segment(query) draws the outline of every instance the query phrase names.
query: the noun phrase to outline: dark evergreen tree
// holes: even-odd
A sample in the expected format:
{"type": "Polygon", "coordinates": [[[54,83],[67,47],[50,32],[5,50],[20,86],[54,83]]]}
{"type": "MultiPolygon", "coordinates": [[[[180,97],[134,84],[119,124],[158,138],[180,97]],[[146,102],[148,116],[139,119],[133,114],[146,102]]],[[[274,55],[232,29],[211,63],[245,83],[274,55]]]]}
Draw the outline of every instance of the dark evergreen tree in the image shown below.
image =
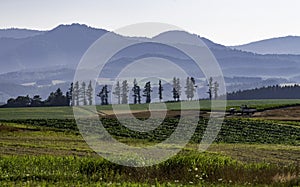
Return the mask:
{"type": "Polygon", "coordinates": [[[55,92],[51,92],[49,96],[45,102],[45,105],[48,106],[66,106],[67,100],[66,96],[64,95],[63,94],[63,93],[59,87],[55,92]]]}
{"type": "Polygon", "coordinates": [[[74,87],[73,83],[73,81],[70,85],[70,87],[68,91],[69,92],[69,96],[68,100],[70,101],[69,105],[74,106],[75,104],[73,97],[73,85],[74,87]]]}
{"type": "Polygon", "coordinates": [[[10,98],[7,102],[7,107],[27,107],[31,105],[32,100],[28,95],[26,96],[18,96],[15,100],[14,98],[10,98]]]}
{"type": "Polygon", "coordinates": [[[121,88],[120,83],[121,82],[117,81],[113,94],[115,95],[118,101],[118,104],[122,103],[121,102],[121,88]]]}
{"type": "Polygon", "coordinates": [[[133,95],[132,95],[134,100],[134,104],[140,103],[139,104],[141,103],[140,88],[137,83],[136,79],[134,79],[132,91],[133,91],[133,95]]]}
{"type": "Polygon", "coordinates": [[[195,81],[195,80],[192,76],[190,79],[190,99],[193,100],[195,94],[196,88],[197,87],[195,81]]]}
{"type": "Polygon", "coordinates": [[[300,97],[299,92],[300,94],[300,86],[298,85],[284,86],[275,85],[277,86],[271,86],[246,90],[241,91],[241,90],[227,94],[227,99],[234,100],[242,100],[261,99],[299,99],[300,97]]]}
{"type": "Polygon", "coordinates": [[[141,104],[141,90],[140,86],[137,86],[136,92],[137,94],[137,103],[140,104],[141,104]]]}
{"type": "Polygon", "coordinates": [[[70,106],[71,102],[71,99],[70,101],[71,97],[69,91],[67,91],[66,94],[66,106],[70,106]]]}
{"type": "Polygon", "coordinates": [[[162,85],[161,80],[159,80],[159,84],[158,91],[160,103],[162,101],[163,97],[163,89],[162,85]]]}
{"type": "Polygon", "coordinates": [[[176,81],[177,89],[176,87],[177,93],[177,101],[180,101],[181,91],[180,79],[178,77],[176,81]]]}
{"type": "Polygon", "coordinates": [[[104,100],[106,105],[110,104],[108,102],[108,96],[109,98],[108,93],[111,91],[108,91],[108,88],[106,84],[105,86],[104,94],[105,96],[105,100],[104,100]]]}
{"type": "Polygon", "coordinates": [[[42,106],[43,104],[42,97],[41,99],[40,95],[36,95],[32,98],[31,105],[31,106],[36,107],[42,106]]]}
{"type": "Polygon", "coordinates": [[[136,94],[137,86],[138,86],[137,83],[136,79],[134,79],[132,91],[133,91],[133,95],[131,96],[133,96],[134,104],[137,104],[137,92],[136,94]]]}
{"type": "Polygon", "coordinates": [[[104,85],[101,90],[99,94],[97,94],[98,98],[99,96],[101,100],[101,105],[106,105],[110,104],[108,102],[108,95],[109,91],[108,90],[108,86],[106,85],[104,85]]]}
{"type": "Polygon", "coordinates": [[[151,91],[152,93],[151,85],[150,81],[146,83],[143,91],[143,96],[146,97],[146,103],[151,103],[151,91]]]}
{"type": "Polygon", "coordinates": [[[175,102],[177,98],[178,93],[177,95],[176,84],[176,77],[174,77],[173,80],[173,90],[172,88],[173,98],[175,102]]]}

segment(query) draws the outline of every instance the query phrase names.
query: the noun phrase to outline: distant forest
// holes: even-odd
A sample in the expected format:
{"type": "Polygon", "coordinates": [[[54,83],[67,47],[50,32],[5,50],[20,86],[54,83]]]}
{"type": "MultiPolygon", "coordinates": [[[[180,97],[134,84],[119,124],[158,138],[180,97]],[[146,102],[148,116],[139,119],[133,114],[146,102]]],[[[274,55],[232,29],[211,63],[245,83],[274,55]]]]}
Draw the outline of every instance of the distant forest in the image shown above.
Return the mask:
{"type": "Polygon", "coordinates": [[[230,100],[242,100],[261,99],[300,99],[300,87],[299,85],[287,86],[281,86],[277,85],[275,86],[271,86],[259,88],[257,88],[249,90],[237,91],[232,93],[228,93],[227,95],[227,99],[230,100]]]}

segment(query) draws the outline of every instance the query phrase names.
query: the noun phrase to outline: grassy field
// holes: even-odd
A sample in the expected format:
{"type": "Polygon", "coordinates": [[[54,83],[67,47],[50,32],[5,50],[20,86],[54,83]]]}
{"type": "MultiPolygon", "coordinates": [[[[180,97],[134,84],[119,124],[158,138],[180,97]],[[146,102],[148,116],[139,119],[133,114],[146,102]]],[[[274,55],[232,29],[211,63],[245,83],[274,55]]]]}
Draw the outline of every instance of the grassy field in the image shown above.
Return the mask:
{"type": "MultiPolygon", "coordinates": [[[[34,120],[2,121],[0,127],[0,187],[5,185],[12,186],[16,185],[23,186],[39,186],[52,184],[54,186],[99,186],[112,184],[116,186],[120,185],[127,186],[147,185],[176,186],[180,184],[189,186],[196,185],[211,186],[243,185],[247,186],[258,185],[280,185],[285,186],[299,184],[299,162],[300,158],[299,133],[296,126],[287,126],[279,131],[275,130],[281,125],[279,124],[260,121],[255,127],[256,121],[249,121],[245,119],[230,119],[215,143],[204,153],[197,152],[197,139],[192,140],[181,153],[169,160],[153,167],[141,168],[134,168],[121,166],[108,162],[93,152],[88,146],[77,131],[72,127],[73,121],[62,122],[65,120],[50,120],[46,123],[41,120],[34,120]],[[296,137],[292,139],[286,138],[287,134],[293,132],[296,137]],[[260,139],[255,139],[257,130],[265,131],[258,135],[260,139]],[[268,134],[270,127],[275,127],[273,131],[268,134]],[[239,124],[246,124],[238,128],[234,128],[239,124]],[[233,132],[241,130],[238,135],[233,132]]],[[[120,133],[120,128],[112,119],[106,121],[106,126],[113,126],[107,130],[113,132],[115,137],[124,143],[137,146],[144,143],[153,144],[159,140],[159,136],[154,140],[149,136],[144,137],[145,134],[130,134],[131,138],[124,137],[125,132],[120,133]]],[[[200,127],[196,133],[201,133],[200,127]]],[[[199,127],[203,126],[200,122],[199,127]]]]}
{"type": "MultiPolygon", "coordinates": [[[[34,108],[0,109],[0,186],[150,186],[275,186],[295,186],[300,185],[300,121],[283,121],[259,119],[235,116],[225,119],[220,132],[213,144],[204,152],[198,152],[198,143],[200,142],[207,123],[207,118],[200,119],[194,135],[188,144],[179,154],[164,162],[154,166],[142,168],[127,167],[114,164],[97,155],[85,142],[78,130],[70,107],[53,107],[49,108],[34,108]]],[[[168,118],[155,130],[145,133],[138,133],[130,130],[118,123],[117,119],[103,118],[102,123],[109,133],[121,142],[132,146],[151,145],[160,142],[170,135],[175,129],[179,119],[175,118],[168,118]]],[[[239,107],[242,103],[258,108],[267,109],[300,104],[299,100],[257,100],[253,101],[229,101],[229,107],[239,107]]],[[[166,103],[173,111],[178,109],[179,103],[166,103]]],[[[146,105],[131,106],[133,110],[145,110],[146,105]]],[[[98,109],[109,110],[111,106],[99,106],[98,109]]],[[[209,106],[208,101],[202,101],[201,105],[209,106]]],[[[189,125],[188,118],[183,122],[189,125]]],[[[156,119],[152,122],[156,124],[156,119]]]]}
{"type": "MultiPolygon", "coordinates": [[[[0,108],[0,119],[8,120],[11,119],[50,119],[48,118],[55,119],[70,119],[74,118],[73,115],[73,111],[71,107],[36,107],[30,108],[0,108]]],[[[227,100],[227,109],[234,108],[239,109],[240,106],[245,104],[251,107],[257,108],[259,110],[263,110],[276,108],[285,106],[289,106],[300,105],[300,100],[296,99],[283,99],[279,100],[227,100]]],[[[143,111],[148,110],[149,106],[148,104],[141,104],[135,105],[131,104],[130,109],[134,111],[143,111]]],[[[181,102],[169,102],[165,103],[168,110],[180,110],[181,106],[181,102]]],[[[208,111],[210,110],[211,102],[207,100],[201,100],[199,108],[201,110],[208,111]]],[[[107,106],[97,106],[97,110],[106,111],[111,111],[113,106],[108,104],[107,106]]],[[[154,103],[152,108],[158,108],[162,103],[154,103]]],[[[217,106],[220,102],[224,103],[224,101],[215,101],[217,106]]],[[[193,101],[187,101],[190,102],[195,102],[193,101]]]]}

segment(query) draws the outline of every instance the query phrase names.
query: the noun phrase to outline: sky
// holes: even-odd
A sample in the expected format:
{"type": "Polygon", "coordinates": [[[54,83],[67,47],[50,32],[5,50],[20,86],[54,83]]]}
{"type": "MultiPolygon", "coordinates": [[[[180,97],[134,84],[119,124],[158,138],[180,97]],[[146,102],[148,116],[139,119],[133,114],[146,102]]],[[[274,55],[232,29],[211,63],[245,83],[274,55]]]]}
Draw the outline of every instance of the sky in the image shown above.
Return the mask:
{"type": "Polygon", "coordinates": [[[300,0],[89,0],[87,1],[81,0],[0,0],[0,28],[23,28],[43,30],[49,30],[61,24],[81,23],[94,27],[109,30],[114,30],[127,25],[143,22],[160,22],[175,25],[189,32],[194,33],[218,43],[229,46],[243,44],[263,39],[291,35],[300,36],[300,26],[299,22],[300,18],[300,0]]]}

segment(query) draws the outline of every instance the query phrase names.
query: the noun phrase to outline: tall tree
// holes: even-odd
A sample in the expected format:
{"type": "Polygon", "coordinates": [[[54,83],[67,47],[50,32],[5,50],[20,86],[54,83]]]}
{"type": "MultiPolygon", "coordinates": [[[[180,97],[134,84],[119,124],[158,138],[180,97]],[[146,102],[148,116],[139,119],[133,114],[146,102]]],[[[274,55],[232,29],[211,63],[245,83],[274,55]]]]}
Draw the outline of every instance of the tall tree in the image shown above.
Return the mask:
{"type": "Polygon", "coordinates": [[[174,77],[173,80],[173,90],[172,88],[173,98],[175,102],[177,98],[176,82],[176,77],[174,77]]]}
{"type": "Polygon", "coordinates": [[[49,96],[45,102],[46,105],[51,106],[66,106],[67,100],[66,96],[64,95],[63,94],[63,93],[59,87],[55,92],[51,92],[49,96]]]}
{"type": "Polygon", "coordinates": [[[79,83],[77,80],[74,85],[73,90],[72,98],[74,105],[78,105],[77,106],[80,104],[79,101],[79,96],[80,92],[79,87],[79,83]]]}
{"type": "Polygon", "coordinates": [[[185,93],[188,101],[191,97],[190,82],[190,77],[187,77],[186,82],[186,84],[185,89],[186,87],[185,93]]]}
{"type": "Polygon", "coordinates": [[[193,77],[187,77],[186,83],[186,87],[184,88],[186,88],[185,93],[188,100],[192,100],[194,96],[195,88],[195,81],[193,77]]]}
{"type": "Polygon", "coordinates": [[[106,105],[110,104],[108,102],[108,93],[111,91],[108,91],[108,87],[109,86],[105,85],[105,89],[104,93],[105,97],[105,101],[104,99],[106,105]]]}
{"type": "Polygon", "coordinates": [[[121,103],[123,104],[127,104],[128,102],[128,93],[129,89],[127,80],[125,80],[122,82],[121,93],[121,103]]]}
{"type": "Polygon", "coordinates": [[[10,107],[26,107],[31,105],[32,100],[28,95],[26,96],[18,96],[15,100],[14,98],[10,98],[7,102],[7,106],[10,107]]]}
{"type": "Polygon", "coordinates": [[[41,95],[35,95],[32,99],[31,106],[36,107],[44,105],[43,104],[42,100],[40,96],[41,95]]]}
{"type": "Polygon", "coordinates": [[[151,103],[151,91],[152,93],[151,84],[149,80],[145,85],[143,92],[144,93],[143,96],[146,97],[146,103],[151,103]]]}
{"type": "Polygon", "coordinates": [[[212,100],[213,88],[213,79],[211,76],[208,81],[208,86],[207,84],[208,88],[208,92],[207,92],[209,95],[209,99],[212,100]]]}
{"type": "Polygon", "coordinates": [[[80,97],[82,101],[83,105],[87,105],[86,90],[86,83],[83,81],[81,84],[80,93],[80,97]]]}
{"type": "Polygon", "coordinates": [[[136,79],[134,79],[132,91],[133,91],[133,95],[132,95],[134,100],[134,104],[135,104],[139,103],[140,105],[141,99],[140,92],[140,88],[137,83],[136,79]]]}
{"type": "Polygon", "coordinates": [[[214,89],[213,87],[214,94],[214,98],[217,99],[218,98],[219,84],[216,80],[214,83],[214,89]]]}
{"type": "Polygon", "coordinates": [[[67,91],[66,94],[66,106],[70,106],[71,102],[71,96],[69,91],[67,91]]]}
{"type": "Polygon", "coordinates": [[[163,98],[163,94],[161,93],[163,93],[163,89],[162,84],[160,79],[159,81],[159,85],[158,90],[159,98],[160,102],[161,102],[163,98]]]}
{"type": "Polygon", "coordinates": [[[73,97],[73,81],[70,85],[70,88],[68,90],[69,94],[69,98],[68,99],[70,103],[69,104],[69,105],[74,106],[75,104],[73,97]]]}
{"type": "Polygon", "coordinates": [[[141,95],[140,94],[141,90],[140,86],[137,86],[137,100],[138,104],[141,104],[141,95]]]}
{"type": "Polygon", "coordinates": [[[180,79],[178,77],[176,81],[177,89],[176,87],[177,91],[177,101],[180,101],[181,91],[180,79]]]}
{"type": "Polygon", "coordinates": [[[101,100],[101,105],[108,105],[108,95],[109,91],[108,90],[108,86],[106,85],[104,85],[99,93],[98,95],[97,93],[98,98],[99,96],[101,100]]]}
{"type": "Polygon", "coordinates": [[[191,98],[190,96],[191,99],[192,101],[196,90],[197,85],[196,87],[196,85],[195,80],[192,76],[190,79],[191,92],[191,96],[190,94],[191,98]]]}
{"type": "Polygon", "coordinates": [[[175,77],[173,79],[173,95],[174,101],[180,101],[181,89],[180,83],[180,79],[175,77]]]}
{"type": "Polygon", "coordinates": [[[121,82],[117,81],[113,94],[115,95],[118,101],[118,104],[122,103],[121,102],[121,88],[120,83],[121,82]]]}
{"type": "Polygon", "coordinates": [[[93,92],[92,81],[90,81],[88,85],[87,91],[86,92],[88,103],[88,105],[92,105],[93,99],[93,92]]]}

